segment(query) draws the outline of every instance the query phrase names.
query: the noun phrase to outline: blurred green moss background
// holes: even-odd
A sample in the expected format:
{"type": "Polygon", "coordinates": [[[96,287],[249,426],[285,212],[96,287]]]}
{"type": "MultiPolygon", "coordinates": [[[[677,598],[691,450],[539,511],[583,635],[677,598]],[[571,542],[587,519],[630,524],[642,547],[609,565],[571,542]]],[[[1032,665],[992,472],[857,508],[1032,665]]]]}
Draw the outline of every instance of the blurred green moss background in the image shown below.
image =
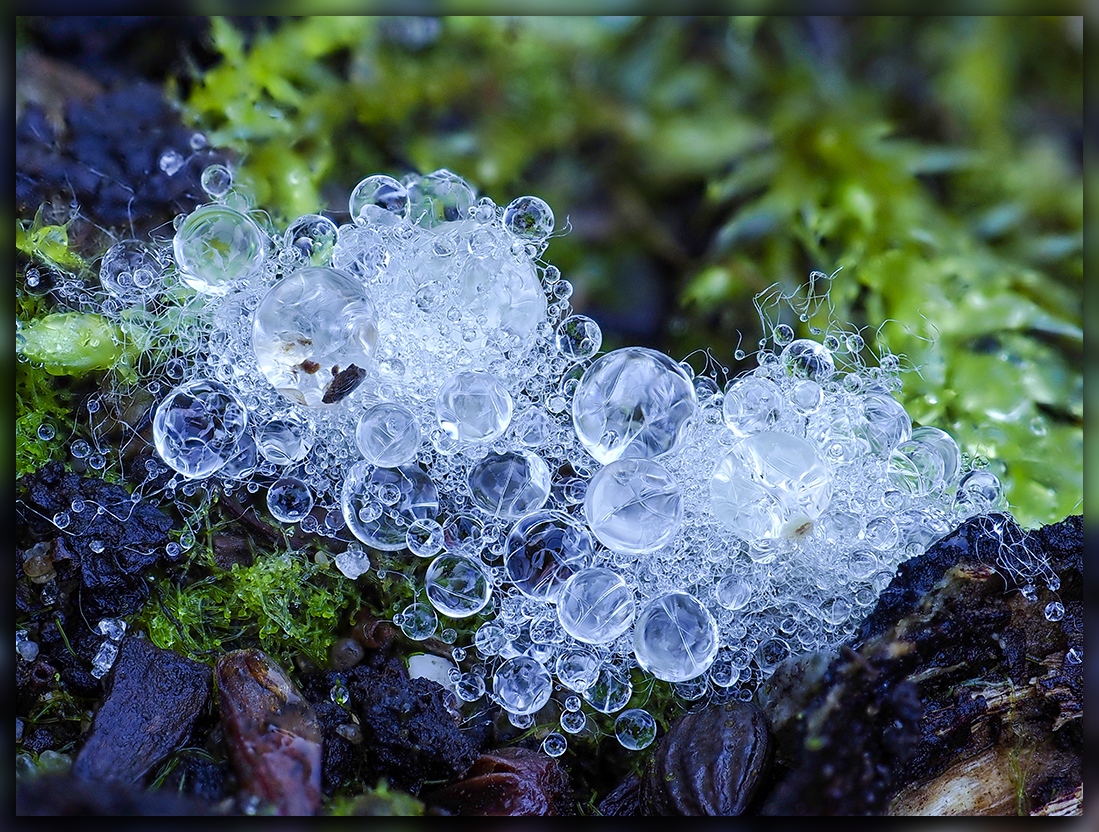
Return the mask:
{"type": "MultiPolygon", "coordinates": [[[[606,349],[643,342],[681,358],[708,346],[715,361],[735,372],[748,366],[734,357],[741,342],[750,353],[763,332],[752,298],[771,287],[794,294],[815,270],[834,276],[828,284],[831,316],[860,329],[874,355],[886,346],[920,371],[906,374],[902,399],[916,421],[950,430],[966,453],[990,460],[1020,521],[1031,526],[1083,511],[1083,22],[1065,17],[312,17],[213,22],[211,32],[220,62],[179,82],[176,92],[192,125],[239,154],[239,179],[281,223],[313,210],[346,219],[346,195],[363,175],[452,169],[501,204],[528,192],[549,201],[565,234],[553,240],[545,256],[575,285],[574,307],[602,323],[606,349]]],[[[825,324],[826,308],[804,321],[790,308],[770,311],[804,335],[825,324]]]]}

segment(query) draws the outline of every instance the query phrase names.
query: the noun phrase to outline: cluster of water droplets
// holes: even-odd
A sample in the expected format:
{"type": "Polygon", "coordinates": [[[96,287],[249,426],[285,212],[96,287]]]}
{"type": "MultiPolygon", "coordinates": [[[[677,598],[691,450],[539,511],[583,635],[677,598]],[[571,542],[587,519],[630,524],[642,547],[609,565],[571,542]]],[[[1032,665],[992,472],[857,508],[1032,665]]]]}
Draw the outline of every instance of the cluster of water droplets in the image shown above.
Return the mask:
{"type": "Polygon", "coordinates": [[[838,325],[815,340],[795,338],[790,326],[770,323],[751,370],[728,380],[718,365],[701,370],[644,346],[602,352],[600,327],[570,307],[571,285],[542,257],[556,223],[545,201],[526,195],[501,208],[448,170],[402,179],[369,175],[350,192],[348,225],[307,214],[280,230],[240,200],[221,166],[204,178],[211,201],[178,221],[169,246],[122,240],[102,260],[103,310],[121,326],[168,317],[147,379],[156,452],[173,474],[168,491],[263,489],[273,518],[345,542],[334,565],[355,579],[383,552],[404,560],[416,583],[416,600],[393,618],[411,639],[441,638],[455,645],[449,680],[460,700],[497,702],[520,728],[551,715],[560,725],[546,739],[546,753],[561,754],[569,736],[588,729],[591,712],[615,715],[618,739],[629,749],[645,748],[656,735],[652,714],[631,705],[637,678],[667,681],[686,702],[717,692],[746,699],[779,662],[794,653],[832,648],[849,637],[902,563],[965,518],[1004,508],[1001,485],[989,470],[968,464],[946,431],[914,424],[896,398],[901,367],[893,354],[873,358],[859,335],[838,325]],[[457,628],[473,636],[457,644],[457,628]]]}

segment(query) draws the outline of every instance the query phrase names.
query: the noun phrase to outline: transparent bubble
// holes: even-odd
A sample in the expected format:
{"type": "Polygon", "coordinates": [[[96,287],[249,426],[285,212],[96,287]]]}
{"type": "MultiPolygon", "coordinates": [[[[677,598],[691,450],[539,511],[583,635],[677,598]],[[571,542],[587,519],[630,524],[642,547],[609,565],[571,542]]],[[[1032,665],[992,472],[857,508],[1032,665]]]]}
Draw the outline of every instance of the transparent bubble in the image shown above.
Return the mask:
{"type": "MultiPolygon", "coordinates": [[[[595,682],[603,663],[601,659],[592,651],[586,648],[572,648],[563,651],[557,656],[555,664],[555,672],[562,685],[571,690],[582,693],[588,689],[595,682]]],[[[579,707],[578,700],[575,706],[579,707]]]]}
{"type": "Polygon", "coordinates": [[[889,457],[889,472],[893,482],[910,493],[924,495],[938,492],[950,487],[957,478],[961,467],[961,452],[955,440],[943,430],[928,425],[914,428],[909,440],[899,444],[889,457]]]}
{"type": "Polygon", "coordinates": [[[474,645],[482,655],[487,657],[500,653],[508,641],[508,637],[503,628],[498,624],[489,622],[480,626],[474,636],[474,645]]]}
{"type": "Polygon", "coordinates": [[[787,658],[791,652],[789,643],[781,638],[774,637],[763,640],[757,649],[756,654],[758,666],[767,673],[787,658]]]}
{"type": "Polygon", "coordinates": [[[307,214],[298,217],[290,224],[284,236],[284,243],[286,247],[296,252],[312,266],[327,266],[331,261],[338,234],[337,225],[329,218],[316,214],[307,214]]]}
{"type": "Polygon", "coordinates": [[[745,608],[752,597],[751,586],[742,578],[736,575],[726,575],[717,581],[715,588],[715,596],[719,604],[724,608],[731,611],[737,611],[745,608]]]}
{"type": "Polygon", "coordinates": [[[259,456],[256,444],[250,433],[245,432],[241,437],[233,454],[217,472],[223,480],[242,480],[251,476],[255,471],[259,461],[259,456]]]}
{"type": "Polygon", "coordinates": [[[570,734],[576,734],[582,731],[587,725],[587,717],[581,710],[563,712],[560,717],[560,723],[562,730],[570,734]]]}
{"type": "Polygon", "coordinates": [[[541,747],[544,753],[551,757],[559,757],[563,755],[567,748],[567,740],[562,734],[555,732],[551,732],[544,737],[541,747]]]}
{"type": "MultiPolygon", "coordinates": [[[[529,346],[547,311],[547,300],[534,266],[529,260],[515,256],[502,246],[497,246],[478,257],[467,258],[458,265],[455,284],[457,308],[465,320],[482,322],[471,331],[470,347],[478,350],[501,336],[523,347],[529,346]]],[[[437,230],[436,234],[453,231],[459,234],[468,234],[478,226],[472,219],[449,224],[437,230]]],[[[481,235],[503,235],[502,230],[485,227],[476,232],[481,235]]]]}
{"type": "Polygon", "coordinates": [[[460,675],[454,685],[455,692],[459,699],[466,702],[473,702],[478,700],[484,695],[486,688],[484,678],[478,673],[468,672],[460,675]]]}
{"type": "Polygon", "coordinates": [[[493,677],[493,693],[503,708],[512,714],[519,715],[533,714],[540,710],[549,700],[552,693],[552,677],[543,664],[532,658],[525,656],[517,656],[506,661],[499,667],[493,677]]]}
{"type": "Polygon", "coordinates": [[[483,566],[471,558],[450,554],[442,554],[435,558],[429,566],[424,581],[426,595],[433,606],[441,613],[453,618],[464,618],[475,614],[486,607],[491,597],[492,583],[483,566]]]}
{"type": "Polygon", "coordinates": [[[782,391],[771,381],[764,378],[750,376],[735,381],[726,388],[723,404],[723,414],[726,425],[738,436],[747,436],[771,429],[778,423],[783,411],[782,391]]]}
{"type": "Polygon", "coordinates": [[[790,342],[783,349],[780,355],[782,365],[787,374],[799,378],[809,379],[821,383],[828,381],[835,373],[835,364],[831,352],[821,344],[810,339],[798,339],[790,342]]]}
{"type": "Polygon", "coordinates": [[[804,415],[816,412],[824,401],[824,393],[819,383],[809,379],[802,379],[795,383],[790,392],[790,399],[796,412],[804,415]]]}
{"type": "Polygon", "coordinates": [[[899,445],[912,437],[912,420],[901,404],[894,399],[888,392],[880,390],[868,390],[861,396],[862,410],[861,419],[856,424],[856,433],[867,441],[873,453],[887,457],[899,445]]]}
{"type": "Polygon", "coordinates": [[[601,713],[610,714],[621,710],[629,701],[633,693],[633,688],[627,674],[612,665],[604,664],[600,669],[594,683],[582,693],[583,698],[590,704],[592,708],[601,713]]]}
{"type": "Polygon", "coordinates": [[[490,453],[468,470],[467,482],[474,504],[494,517],[506,520],[515,520],[539,509],[546,503],[550,492],[550,474],[548,466],[541,457],[531,451],[509,451],[501,454],[490,453]]]}
{"type": "Polygon", "coordinates": [[[37,433],[40,440],[50,442],[56,435],[56,429],[51,425],[47,423],[44,423],[39,426],[37,433]]]}
{"type": "Polygon", "coordinates": [[[678,590],[653,598],[642,610],[635,623],[633,643],[635,656],[641,668],[663,681],[678,682],[694,678],[707,670],[715,658],[719,645],[717,626],[709,611],[692,595],[678,590]]]}
{"type": "Polygon", "coordinates": [[[627,347],[607,354],[598,359],[586,370],[574,395],[572,413],[576,435],[585,448],[601,463],[607,464],[623,457],[653,458],[672,451],[681,444],[686,427],[698,409],[693,384],[681,366],[671,358],[657,351],[640,347],[627,347]]]}
{"type": "Polygon", "coordinates": [[[633,622],[636,607],[633,593],[622,577],[612,569],[601,567],[592,567],[574,573],[563,585],[557,600],[557,611],[559,620],[565,631],[579,641],[592,644],[599,644],[611,642],[627,631],[633,622]]]}
{"type": "Polygon", "coordinates": [[[438,491],[430,476],[417,466],[401,466],[394,468],[377,468],[361,461],[350,468],[345,477],[341,491],[341,507],[348,526],[358,539],[370,546],[387,551],[398,551],[406,546],[409,526],[418,519],[434,519],[439,509],[438,491]],[[376,495],[384,486],[394,486],[397,490],[397,500],[376,513],[369,510],[372,506],[377,507],[376,495]],[[371,518],[364,520],[359,512],[367,508],[365,516],[371,518]]]}
{"type": "Polygon", "coordinates": [[[309,452],[315,439],[315,430],[312,423],[302,415],[295,411],[285,411],[276,415],[255,430],[255,440],[258,452],[265,459],[279,467],[303,460],[309,452]]]}
{"type": "Polygon", "coordinates": [[[200,183],[206,194],[215,199],[223,197],[231,189],[233,182],[233,175],[229,168],[222,164],[215,164],[207,167],[202,171],[200,183]]]}
{"type": "Polygon", "coordinates": [[[985,469],[976,469],[970,471],[961,478],[955,498],[955,508],[970,515],[990,512],[1002,509],[1005,503],[1002,485],[996,475],[985,469]]]}
{"type": "Polygon", "coordinates": [[[590,565],[594,551],[593,541],[586,527],[565,513],[554,510],[541,510],[518,520],[507,537],[504,565],[508,577],[523,594],[539,600],[554,601],[562,585],[573,573],[590,565]]]}
{"type": "Polygon", "coordinates": [[[494,375],[482,371],[468,371],[458,373],[446,381],[439,390],[436,402],[436,413],[439,424],[448,435],[460,442],[480,442],[491,441],[503,435],[511,419],[514,407],[511,395],[494,375]]]}
{"type": "Polygon", "coordinates": [[[722,688],[729,688],[736,684],[740,677],[740,670],[728,659],[721,658],[719,651],[719,656],[710,667],[709,676],[710,681],[715,685],[722,688]]]}
{"type": "Polygon", "coordinates": [[[772,337],[777,346],[783,346],[792,342],[795,334],[793,329],[788,324],[777,324],[772,331],[772,337]]]}
{"type": "Polygon", "coordinates": [[[406,542],[409,549],[415,556],[427,558],[432,557],[443,549],[443,531],[441,525],[433,519],[416,519],[409,525],[406,537],[406,542]]]}
{"type": "Polygon", "coordinates": [[[594,476],[588,486],[584,502],[585,513],[590,529],[601,542],[612,550],[640,554],[656,551],[673,540],[679,529],[683,516],[683,496],[680,486],[662,466],[652,460],[628,458],[618,460],[607,465],[594,476]]]}
{"type": "Polygon", "coordinates": [[[438,620],[435,611],[428,603],[413,603],[406,607],[398,617],[398,622],[401,629],[408,638],[417,641],[423,641],[434,635],[438,625],[438,620]]]}
{"type": "Polygon", "coordinates": [[[550,417],[541,409],[532,407],[519,412],[513,419],[512,426],[515,437],[520,444],[530,448],[537,448],[547,443],[553,435],[554,429],[554,424],[550,417]]]}
{"type": "Polygon", "coordinates": [[[798,539],[808,533],[831,501],[833,482],[831,471],[810,443],[786,433],[767,431],[741,439],[717,465],[710,481],[713,512],[721,523],[744,539],[753,541],[784,538],[798,539]]]}
{"type": "Polygon", "coordinates": [[[232,390],[219,382],[203,379],[197,379],[174,389],[157,407],[153,419],[154,444],[161,459],[174,470],[188,478],[204,478],[221,468],[236,452],[237,445],[246,431],[248,414],[244,405],[232,390]]]}
{"type": "Polygon", "coordinates": [[[556,345],[559,352],[567,358],[574,360],[585,360],[595,355],[599,350],[602,344],[602,333],[598,324],[592,319],[583,315],[573,315],[564,319],[558,326],[556,330],[556,345]]]}
{"type": "Polygon", "coordinates": [[[294,523],[298,522],[308,515],[313,508],[314,500],[313,494],[308,485],[301,480],[293,477],[284,477],[272,484],[268,490],[267,497],[267,506],[272,515],[278,520],[285,523],[294,523]]]}
{"type": "Polygon", "coordinates": [[[407,189],[402,183],[390,176],[378,174],[367,177],[359,182],[352,191],[349,200],[349,211],[353,221],[360,225],[370,222],[377,222],[379,217],[386,213],[406,219],[409,215],[409,194],[407,189]]]}
{"type": "Polygon", "coordinates": [[[369,407],[359,418],[355,435],[356,445],[366,461],[384,467],[393,467],[411,462],[415,457],[422,443],[422,435],[416,416],[406,406],[385,402],[369,407]]]}
{"type": "Polygon", "coordinates": [[[100,268],[100,283],[108,293],[121,300],[129,300],[141,296],[151,284],[154,277],[159,276],[164,267],[156,251],[146,244],[136,240],[122,240],[110,247],[104,255],[100,268]],[[150,279],[135,278],[136,274],[148,272],[150,279]],[[145,285],[139,285],[139,281],[145,285]]]}
{"type": "Polygon", "coordinates": [[[898,544],[900,536],[896,522],[890,517],[878,517],[867,521],[864,533],[864,540],[872,547],[880,551],[890,551],[898,544]]]}
{"type": "Polygon", "coordinates": [[[631,751],[641,750],[649,746],[655,739],[657,728],[654,717],[646,710],[638,708],[631,708],[621,712],[615,722],[615,735],[622,746],[631,751]]]}
{"type": "Polygon", "coordinates": [[[464,512],[459,512],[448,518],[442,527],[444,547],[450,552],[471,557],[477,556],[482,550],[484,543],[485,525],[480,519],[472,514],[464,512]]]}
{"type": "Polygon", "coordinates": [[[177,229],[173,243],[175,259],[182,280],[190,287],[203,294],[224,295],[260,270],[265,256],[265,235],[250,218],[230,208],[219,205],[207,205],[193,211],[177,229]]]}
{"type": "Polygon", "coordinates": [[[1058,601],[1054,601],[1047,604],[1044,610],[1044,615],[1046,619],[1052,622],[1058,622],[1062,620],[1065,614],[1065,609],[1062,603],[1058,601]]]}
{"type": "Polygon", "coordinates": [[[281,280],[270,289],[255,310],[252,329],[252,344],[260,370],[278,391],[294,402],[310,407],[335,404],[343,400],[366,378],[377,337],[377,320],[374,305],[362,286],[345,272],[325,267],[306,267],[281,280]]]}
{"type": "Polygon", "coordinates": [[[554,215],[549,205],[543,200],[534,196],[521,196],[509,203],[503,211],[503,224],[513,234],[523,239],[540,242],[552,233],[554,226],[554,215]]]}
{"type": "Polygon", "coordinates": [[[474,190],[463,178],[445,169],[441,169],[410,182],[408,189],[410,208],[410,216],[413,222],[424,227],[433,227],[445,222],[451,222],[468,218],[475,199],[474,190]]]}

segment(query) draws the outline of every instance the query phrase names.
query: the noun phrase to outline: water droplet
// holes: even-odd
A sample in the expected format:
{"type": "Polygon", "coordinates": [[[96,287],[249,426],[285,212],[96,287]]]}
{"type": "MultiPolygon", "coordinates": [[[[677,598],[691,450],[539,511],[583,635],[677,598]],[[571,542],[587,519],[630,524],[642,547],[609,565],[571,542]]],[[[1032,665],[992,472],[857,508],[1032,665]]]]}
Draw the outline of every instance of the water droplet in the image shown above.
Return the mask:
{"type": "Polygon", "coordinates": [[[227,166],[220,164],[214,164],[205,168],[201,174],[200,183],[206,194],[215,199],[223,197],[231,189],[233,182],[233,174],[227,166]]]}
{"type": "Polygon", "coordinates": [[[169,149],[161,154],[158,163],[160,170],[170,177],[175,175],[183,166],[185,162],[184,157],[179,153],[173,149],[169,149]]]}
{"type": "Polygon", "coordinates": [[[655,720],[648,711],[638,708],[631,708],[621,712],[615,722],[615,735],[622,746],[631,751],[641,750],[649,746],[655,738],[657,728],[655,720]]]}
{"type": "Polygon", "coordinates": [[[542,744],[542,749],[549,757],[559,757],[564,754],[567,748],[567,740],[561,733],[551,732],[544,737],[542,744]]]}
{"type": "Polygon", "coordinates": [[[250,218],[230,208],[219,205],[209,205],[198,208],[185,219],[176,231],[173,243],[176,264],[179,268],[181,279],[190,287],[203,294],[224,295],[260,270],[265,256],[265,235],[250,218]]]}

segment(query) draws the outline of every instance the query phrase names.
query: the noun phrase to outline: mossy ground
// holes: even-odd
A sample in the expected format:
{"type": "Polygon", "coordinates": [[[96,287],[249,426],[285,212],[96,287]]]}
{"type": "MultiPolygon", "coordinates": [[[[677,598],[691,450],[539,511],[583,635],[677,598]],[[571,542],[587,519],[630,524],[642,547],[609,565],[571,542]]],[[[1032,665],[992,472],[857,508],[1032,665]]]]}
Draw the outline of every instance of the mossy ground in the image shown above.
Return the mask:
{"type": "MultiPolygon", "coordinates": [[[[366,174],[453,169],[502,204],[522,194],[540,195],[556,210],[563,235],[552,239],[547,256],[576,287],[572,305],[604,326],[604,350],[641,342],[697,363],[704,352],[732,372],[745,368],[735,352],[762,335],[755,297],[770,288],[796,296],[811,271],[824,272],[827,302],[803,311],[763,303],[763,312],[806,336],[836,320],[863,334],[868,355],[885,347],[907,358],[903,402],[916,421],[950,430],[968,455],[986,458],[1004,484],[1011,509],[1024,527],[1054,522],[1083,509],[1083,325],[1082,22],[1063,17],[405,18],[309,17],[211,20],[191,28],[160,76],[187,127],[233,158],[238,188],[278,224],[312,211],[346,222],[346,193],[366,174]]],[[[403,579],[378,580],[367,590],[288,543],[229,570],[213,566],[207,540],[178,568],[158,577],[156,597],[136,621],[163,645],[209,659],[225,643],[258,645],[286,661],[301,653],[319,662],[362,593],[384,616],[405,590],[403,579]]],[[[70,444],[87,430],[72,388],[104,385],[131,364],[77,354],[51,368],[23,362],[16,365],[15,464],[18,477],[56,459],[71,464],[70,444]]],[[[93,227],[91,196],[72,222],[22,208],[17,218],[16,318],[28,326],[57,311],[49,275],[95,283],[104,230],[93,227]]],[[[82,68],[108,85],[151,70],[123,49],[96,51],[93,25],[79,50],[64,46],[47,19],[21,18],[17,48],[80,58],[82,68]]],[[[140,362],[139,342],[117,356],[140,362]]]]}

